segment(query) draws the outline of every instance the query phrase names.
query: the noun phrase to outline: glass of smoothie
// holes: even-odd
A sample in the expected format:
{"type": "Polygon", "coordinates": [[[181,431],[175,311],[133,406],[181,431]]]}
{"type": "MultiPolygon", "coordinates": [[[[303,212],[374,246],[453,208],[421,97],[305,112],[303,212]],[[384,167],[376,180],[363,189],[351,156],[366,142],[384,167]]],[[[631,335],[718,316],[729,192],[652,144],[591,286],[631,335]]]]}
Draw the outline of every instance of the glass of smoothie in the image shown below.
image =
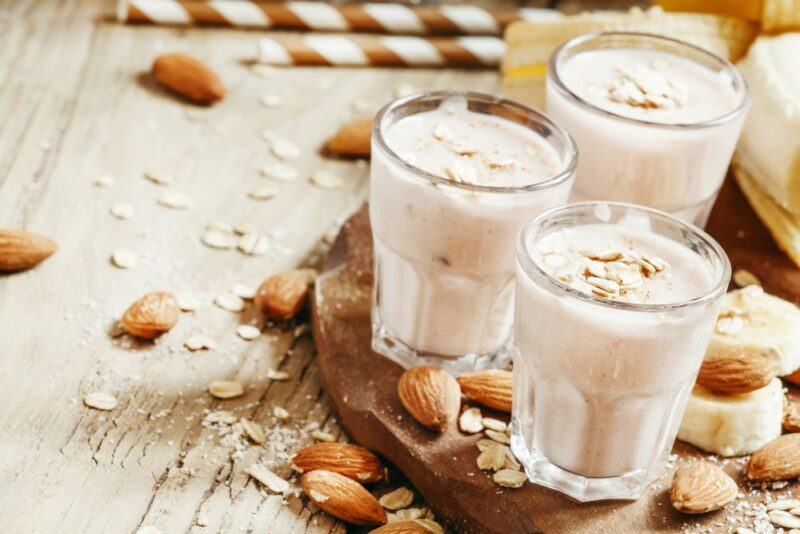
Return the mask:
{"type": "Polygon", "coordinates": [[[547,113],[573,136],[581,155],[571,199],[576,200],[610,200],[630,202],[660,209],[700,226],[704,226],[727,172],[750,102],[750,95],[744,79],[731,63],[701,48],[671,38],[641,33],[608,32],[584,35],[566,42],[551,55],[546,83],[547,113]]]}
{"type": "Polygon", "coordinates": [[[544,210],[566,202],[572,183],[577,151],[569,135],[545,116],[520,104],[491,95],[448,91],[416,94],[389,103],[376,117],[373,124],[369,208],[374,248],[374,284],[372,318],[372,349],[407,367],[424,364],[440,366],[456,374],[504,365],[510,357],[510,338],[513,316],[514,242],[524,222],[544,210]]]}
{"type": "Polygon", "coordinates": [[[560,491],[582,501],[638,498],[649,483],[659,476],[673,445],[684,409],[707,347],[720,303],[732,275],[729,260],[719,245],[700,228],[657,210],[625,203],[581,202],[551,209],[524,226],[517,243],[517,258],[512,451],[524,466],[531,481],[560,491]]]}

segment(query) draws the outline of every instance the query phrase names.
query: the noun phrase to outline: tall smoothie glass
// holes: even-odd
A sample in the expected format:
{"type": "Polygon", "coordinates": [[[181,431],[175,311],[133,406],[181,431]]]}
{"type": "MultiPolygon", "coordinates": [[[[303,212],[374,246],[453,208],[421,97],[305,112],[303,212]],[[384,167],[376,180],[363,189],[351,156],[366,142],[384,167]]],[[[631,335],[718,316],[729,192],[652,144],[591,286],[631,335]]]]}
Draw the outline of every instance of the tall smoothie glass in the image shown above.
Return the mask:
{"type": "Polygon", "coordinates": [[[577,153],[569,135],[543,115],[520,104],[494,96],[468,92],[429,92],[402,98],[387,105],[375,118],[373,129],[369,208],[374,246],[374,297],[372,313],[372,349],[407,367],[424,364],[435,365],[459,373],[507,364],[513,315],[514,241],[524,222],[545,209],[564,203],[570,191],[577,153]]]}

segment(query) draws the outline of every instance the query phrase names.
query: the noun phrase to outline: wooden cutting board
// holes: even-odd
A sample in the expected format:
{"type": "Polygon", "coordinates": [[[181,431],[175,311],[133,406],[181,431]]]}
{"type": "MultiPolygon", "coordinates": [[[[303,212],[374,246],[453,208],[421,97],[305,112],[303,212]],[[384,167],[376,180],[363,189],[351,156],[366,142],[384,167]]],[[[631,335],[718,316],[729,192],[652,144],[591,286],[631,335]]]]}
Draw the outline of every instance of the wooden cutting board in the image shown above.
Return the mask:
{"type": "MultiPolygon", "coordinates": [[[[581,504],[554,491],[528,483],[516,491],[500,488],[476,466],[478,436],[465,436],[454,428],[438,436],[425,431],[404,412],[395,392],[402,368],[370,350],[370,296],[372,280],[372,245],[367,211],[365,206],[348,221],[330,253],[324,272],[317,281],[313,302],[312,321],[319,365],[325,389],[339,420],[353,440],[385,457],[410,480],[442,520],[459,533],[493,532],[506,534],[539,532],[613,532],[626,533],[679,531],[683,526],[699,524],[714,531],[728,532],[723,512],[698,516],[686,516],[672,510],[666,494],[671,478],[668,474],[656,483],[637,502],[613,501],[581,504]]],[[[708,227],[729,254],[735,268],[745,268],[760,278],[767,290],[794,301],[800,300],[800,272],[778,249],[747,203],[733,180],[729,179],[723,188],[708,227]]],[[[704,455],[689,445],[678,442],[673,450],[681,459],[704,455]]],[[[732,463],[725,469],[741,483],[741,471],[732,463]]],[[[483,408],[484,413],[506,420],[506,416],[483,408]]]]}

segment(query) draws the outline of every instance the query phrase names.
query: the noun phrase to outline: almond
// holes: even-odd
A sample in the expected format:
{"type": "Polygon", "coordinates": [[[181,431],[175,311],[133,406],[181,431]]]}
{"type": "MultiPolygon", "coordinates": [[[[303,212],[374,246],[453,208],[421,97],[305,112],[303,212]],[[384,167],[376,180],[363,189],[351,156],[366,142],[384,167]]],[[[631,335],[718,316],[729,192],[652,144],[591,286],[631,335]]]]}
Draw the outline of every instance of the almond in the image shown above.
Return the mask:
{"type": "Polygon", "coordinates": [[[146,295],[131,305],[122,317],[121,324],[122,328],[130,334],[145,339],[154,339],[170,330],[177,322],[180,311],[176,299],[172,294],[165,292],[155,292],[146,295]]]}
{"type": "Polygon", "coordinates": [[[289,271],[272,276],[262,283],[258,289],[254,299],[256,306],[264,312],[269,319],[278,320],[288,320],[298,313],[304,304],[308,293],[308,278],[303,273],[296,271],[289,271]]]}
{"type": "Polygon", "coordinates": [[[292,460],[294,465],[303,472],[308,472],[321,469],[335,472],[361,483],[374,482],[383,478],[384,474],[384,467],[378,458],[367,449],[355,445],[343,443],[319,443],[304,448],[297,453],[292,460]]]}
{"type": "Polygon", "coordinates": [[[675,509],[682,512],[692,514],[704,513],[720,509],[734,500],[738,492],[738,488],[734,480],[717,465],[707,461],[695,461],[678,469],[675,474],[670,492],[670,500],[675,509]]]}
{"type": "Polygon", "coordinates": [[[800,385],[800,369],[799,369],[788,375],[782,377],[782,379],[791,382],[795,384],[800,385]]]}
{"type": "Polygon", "coordinates": [[[759,481],[775,481],[792,479],[800,476],[800,434],[794,433],[783,435],[764,445],[752,455],[747,467],[747,475],[749,479],[759,481]]]}
{"type": "Polygon", "coordinates": [[[222,83],[216,74],[202,62],[187,55],[179,53],[170,53],[159,56],[152,65],[152,75],[160,83],[176,93],[197,103],[210,104],[220,100],[225,97],[226,91],[222,83]]]}
{"type": "Polygon", "coordinates": [[[457,378],[463,393],[467,398],[486,406],[504,412],[511,413],[513,377],[511,371],[499,370],[488,370],[464,375],[457,378]]]}
{"type": "Polygon", "coordinates": [[[358,119],[344,125],[339,130],[328,142],[328,148],[332,151],[342,155],[356,157],[369,157],[371,152],[371,132],[373,119],[369,117],[358,119]]]}
{"type": "Polygon", "coordinates": [[[0,230],[0,272],[13,272],[25,270],[33,267],[53,254],[58,248],[54,242],[45,237],[19,230],[0,230]]]}
{"type": "Polygon", "coordinates": [[[446,372],[438,368],[422,366],[413,368],[404,372],[398,383],[398,395],[404,407],[414,419],[429,430],[441,432],[453,421],[458,417],[461,393],[458,382],[446,372]]]}
{"type": "Polygon", "coordinates": [[[697,377],[698,384],[716,392],[727,394],[737,394],[751,392],[766,386],[774,377],[768,360],[760,355],[744,351],[730,353],[726,352],[715,354],[707,357],[703,362],[697,377]]]}
{"type": "Polygon", "coordinates": [[[430,531],[421,524],[414,520],[405,520],[403,521],[396,521],[385,525],[371,531],[370,534],[428,534],[430,531]]]}
{"type": "Polygon", "coordinates": [[[302,475],[301,486],[306,495],[322,510],[335,517],[352,524],[365,526],[370,525],[378,525],[386,523],[387,517],[385,512],[373,495],[368,492],[365,488],[353,480],[335,472],[324,470],[316,470],[302,475]]]}

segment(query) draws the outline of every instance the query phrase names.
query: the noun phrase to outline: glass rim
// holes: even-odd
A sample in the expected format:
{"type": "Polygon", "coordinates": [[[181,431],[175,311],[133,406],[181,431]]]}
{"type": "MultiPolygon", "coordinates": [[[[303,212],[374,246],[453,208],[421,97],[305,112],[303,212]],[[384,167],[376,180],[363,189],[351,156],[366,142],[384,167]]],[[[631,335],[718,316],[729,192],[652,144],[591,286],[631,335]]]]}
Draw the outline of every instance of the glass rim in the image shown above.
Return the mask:
{"type": "Polygon", "coordinates": [[[730,281],[732,269],[729,258],[717,241],[702,229],[660,210],[631,203],[604,201],[585,201],[565,204],[545,211],[525,224],[518,234],[516,250],[517,261],[528,278],[539,286],[543,285],[533,278],[533,272],[548,283],[551,287],[560,291],[573,298],[603,307],[620,310],[655,313],[660,313],[689,308],[704,304],[717,298],[726,291],[730,281]],[[526,243],[529,234],[548,220],[562,213],[587,208],[595,208],[599,206],[606,206],[612,209],[630,209],[667,222],[697,237],[719,260],[721,264],[719,279],[712,287],[702,295],[676,302],[653,304],[623,302],[605,299],[575,289],[547,272],[533,259],[526,243]]]}
{"type": "Polygon", "coordinates": [[[547,67],[547,76],[553,83],[557,91],[563,96],[591,112],[628,123],[667,129],[698,129],[716,126],[733,121],[746,111],[752,98],[747,82],[737,68],[728,60],[710,51],[682,40],[656,34],[643,32],[609,31],[587,33],[563,42],[551,55],[547,67]],[[559,75],[557,67],[561,56],[575,47],[590,41],[612,36],[620,36],[637,37],[647,41],[658,41],[691,50],[720,64],[723,68],[742,89],[741,101],[734,109],[721,115],[699,122],[677,123],[665,123],[624,116],[602,108],[581,97],[568,88],[559,75]]]}
{"type": "MultiPolygon", "coordinates": [[[[436,185],[440,185],[473,192],[511,193],[535,191],[559,185],[574,175],[577,166],[578,152],[577,146],[570,134],[541,112],[517,102],[494,95],[470,91],[441,90],[420,92],[396,99],[383,106],[374,118],[372,126],[372,139],[380,150],[391,161],[409,172],[417,178],[425,180],[436,185]],[[383,122],[390,112],[414,102],[429,99],[445,99],[452,97],[460,97],[470,101],[478,101],[506,107],[525,114],[548,127],[564,140],[566,147],[566,157],[561,170],[550,178],[523,186],[506,186],[471,184],[456,182],[426,171],[404,160],[387,145],[382,132],[383,122]]],[[[543,138],[548,144],[552,145],[547,139],[543,138]]],[[[522,127],[530,128],[521,123],[522,127]]]]}

